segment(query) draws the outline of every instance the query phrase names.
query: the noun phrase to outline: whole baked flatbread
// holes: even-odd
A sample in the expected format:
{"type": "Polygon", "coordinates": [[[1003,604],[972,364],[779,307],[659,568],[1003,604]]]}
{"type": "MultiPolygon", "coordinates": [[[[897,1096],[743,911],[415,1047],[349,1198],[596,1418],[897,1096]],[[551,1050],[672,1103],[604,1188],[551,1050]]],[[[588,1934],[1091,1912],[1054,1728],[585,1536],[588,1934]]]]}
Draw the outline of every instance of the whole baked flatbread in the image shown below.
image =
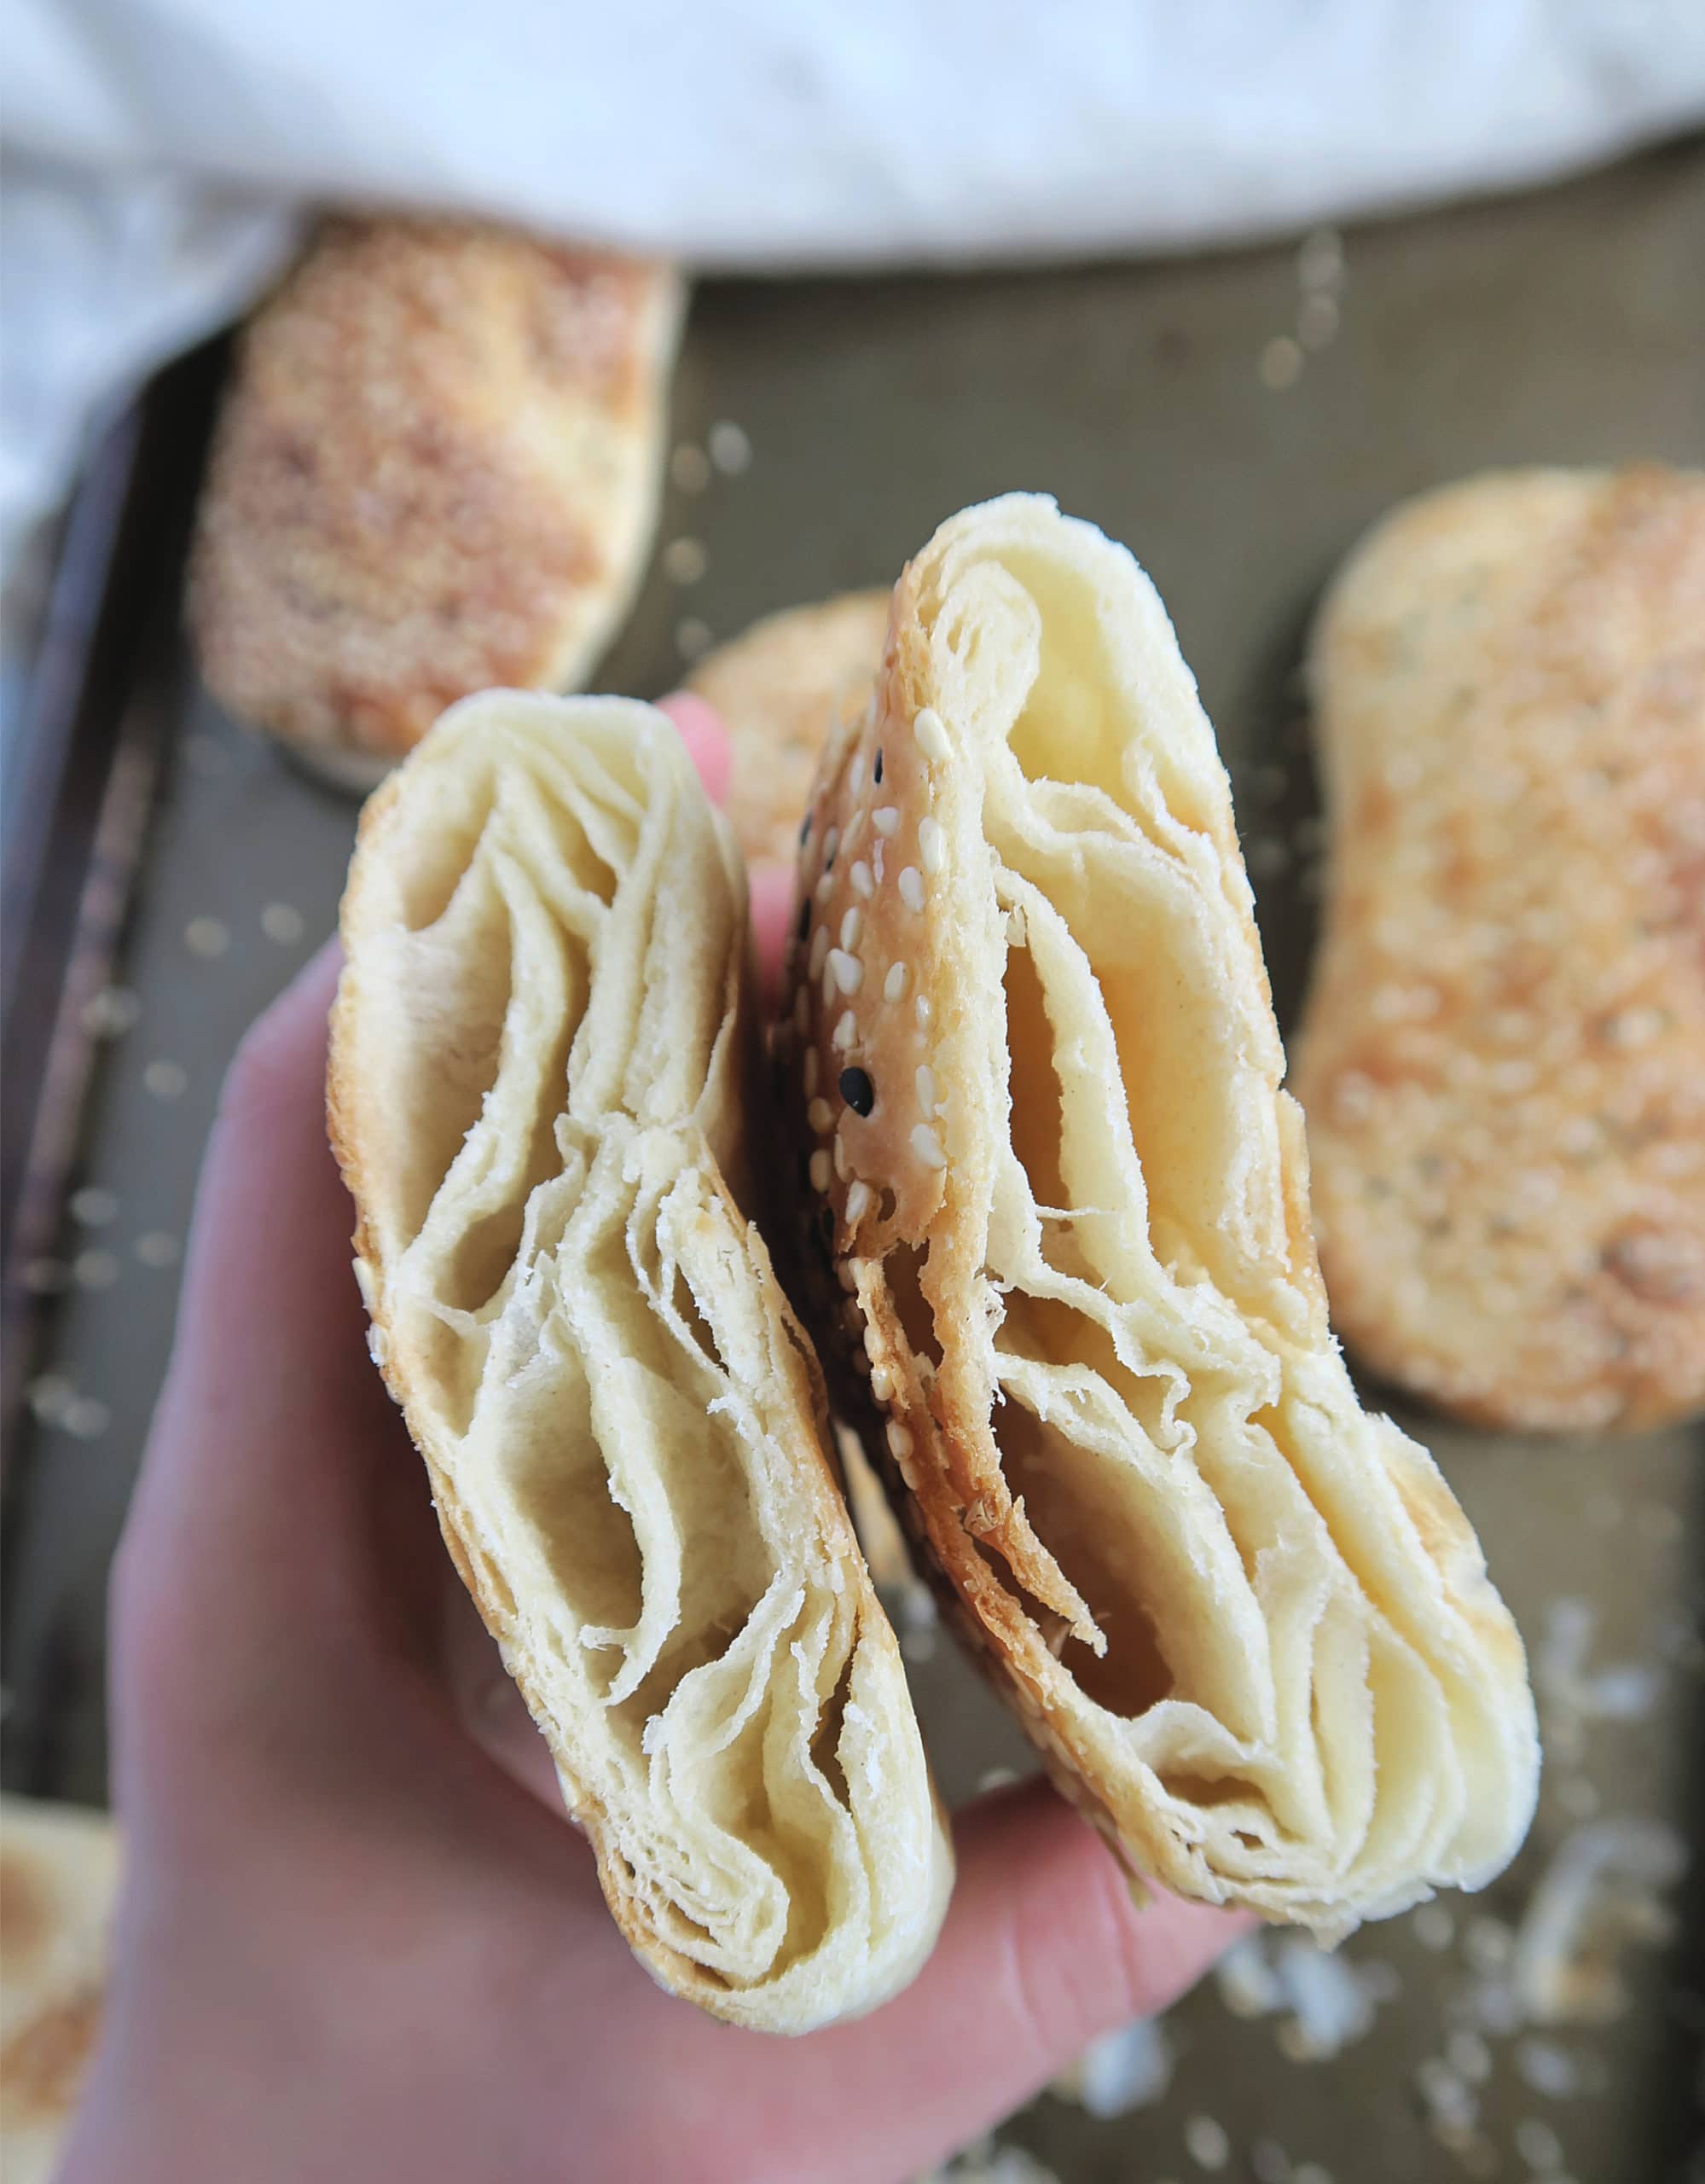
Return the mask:
{"type": "Polygon", "coordinates": [[[189,614],[206,682],[233,714],[270,729],[334,779],[370,787],[455,699],[499,683],[557,691],[581,684],[624,618],[641,573],[658,515],[670,373],[681,315],[681,283],[671,267],[561,245],[505,228],[437,218],[330,220],[300,264],[242,334],[212,457],[192,562],[189,614]]]}
{"type": "Polygon", "coordinates": [[[1339,1332],[1371,1365],[1447,1409],[1496,1427],[1572,1430],[1651,1426],[1705,1409],[1705,476],[1647,467],[1614,473],[1551,470],[1491,474],[1428,495],[1389,515],[1358,548],[1331,590],[1314,638],[1311,670],[1330,830],[1325,921],[1296,1081],[1308,1118],[1323,1265],[1339,1332]]]}
{"type": "Polygon", "coordinates": [[[1511,1856],[1533,1810],[1538,1753],[1522,1649],[1470,1527],[1425,1451],[1360,1405],[1331,1335],[1310,1234],[1302,1117],[1290,1098],[1222,765],[1163,605],[1130,555],[1044,499],[1014,495],[953,518],[900,579],[887,653],[869,709],[826,752],[800,863],[801,904],[776,1054],[815,1194],[813,1228],[852,1304],[848,1361],[861,1368],[916,1536],[1056,1775],[1136,1868],[1184,1894],[1340,1933],[1449,1884],[1480,1885],[1511,1856]]]}
{"type": "Polygon", "coordinates": [[[98,2033],[107,1980],[109,1929],[118,1883],[119,1848],[112,1822],[99,1812],[8,1796],[0,1799],[0,2172],[7,2184],[45,2184],[55,2169],[98,2033]]]}
{"type": "Polygon", "coordinates": [[[447,1544],[553,1751],[568,1807],[590,1835],[612,1911],[659,1983],[732,2022],[793,2033],[871,2007],[908,1981],[934,1943],[952,1873],[900,1658],[835,1486],[821,1375],[741,1202],[749,1161],[745,902],[738,857],[668,719],[642,704],[493,693],[456,706],[366,809],[342,914],[346,961],[334,1014],[328,1093],[333,1137],[357,1206],[357,1266],[372,1317],[374,1351],[426,1463],[447,1544]]]}
{"type": "Polygon", "coordinates": [[[747,858],[792,862],[797,851],[798,827],[825,741],[848,712],[862,707],[881,657],[889,614],[890,592],[886,590],[850,594],[770,615],[702,659],[687,683],[716,709],[728,733],[734,765],[723,808],[747,858]]]}

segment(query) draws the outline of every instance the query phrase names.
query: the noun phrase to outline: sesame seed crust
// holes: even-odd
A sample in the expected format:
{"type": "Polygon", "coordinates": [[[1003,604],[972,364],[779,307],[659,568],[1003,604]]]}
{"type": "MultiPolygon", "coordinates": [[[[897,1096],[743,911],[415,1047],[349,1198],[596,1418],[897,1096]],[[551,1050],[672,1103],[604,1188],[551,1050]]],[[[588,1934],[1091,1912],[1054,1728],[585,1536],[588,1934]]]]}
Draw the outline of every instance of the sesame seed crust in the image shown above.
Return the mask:
{"type": "Polygon", "coordinates": [[[1356,551],[1329,594],[1314,639],[1311,669],[1331,822],[1325,926],[1295,1078],[1308,1118],[1321,1255],[1337,1325],[1370,1365],[1445,1409],[1481,1423],[1526,1431],[1650,1426],[1705,1408],[1705,477],[1648,467],[1613,473],[1531,472],[1488,475],[1426,497],[1389,515],[1356,551]]]}
{"type": "Polygon", "coordinates": [[[244,331],[218,427],[193,554],[188,609],[206,682],[223,704],[349,776],[372,781],[414,746],[448,703],[487,686],[568,689],[582,683],[624,613],[642,570],[658,508],[668,383],[681,311],[681,282],[671,267],[561,246],[503,228],[444,219],[336,218],[325,223],[302,260],[244,331]]]}
{"type": "Polygon", "coordinates": [[[925,1574],[1062,1788],[1132,1869],[1203,1901],[1239,1902],[1335,1937],[1453,1879],[1473,1886],[1507,1861],[1531,1814],[1538,1757],[1522,1648],[1463,1515],[1423,1450],[1360,1408],[1330,1334],[1309,1231],[1300,1115],[1290,1101],[1222,767],[1161,603],[1127,554],[1040,499],[1016,495],[954,518],[901,577],[872,705],[825,748],[798,868],[798,893],[832,929],[855,895],[815,845],[831,828],[873,835],[857,994],[825,998],[791,948],[774,1047],[786,1125],[797,1144],[809,1075],[837,1118],[835,1173],[799,1206],[799,1285],[844,1409],[879,1464],[925,1574]],[[1105,995],[1131,986],[1128,1049],[1105,995]],[[1435,1786],[1402,1817],[1388,1809],[1420,1779],[1435,1786]],[[1396,1700],[1375,1655],[1416,1697],[1396,1700]],[[1178,1559],[1151,1559],[1163,1532],[1178,1559]]]}

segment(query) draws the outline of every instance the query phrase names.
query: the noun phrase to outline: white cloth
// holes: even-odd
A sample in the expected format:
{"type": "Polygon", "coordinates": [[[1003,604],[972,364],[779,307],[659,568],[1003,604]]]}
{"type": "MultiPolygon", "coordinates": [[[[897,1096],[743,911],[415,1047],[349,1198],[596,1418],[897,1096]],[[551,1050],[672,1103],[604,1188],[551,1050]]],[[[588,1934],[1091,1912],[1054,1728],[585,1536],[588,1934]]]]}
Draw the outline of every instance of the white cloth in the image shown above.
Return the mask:
{"type": "Polygon", "coordinates": [[[0,0],[14,205],[7,218],[3,535],[10,542],[60,482],[91,401],[246,305],[287,247],[287,209],[323,200],[462,206],[719,269],[821,268],[1175,248],[1296,229],[1318,219],[1539,178],[1589,163],[1705,116],[1705,6],[1698,0],[0,0]]]}

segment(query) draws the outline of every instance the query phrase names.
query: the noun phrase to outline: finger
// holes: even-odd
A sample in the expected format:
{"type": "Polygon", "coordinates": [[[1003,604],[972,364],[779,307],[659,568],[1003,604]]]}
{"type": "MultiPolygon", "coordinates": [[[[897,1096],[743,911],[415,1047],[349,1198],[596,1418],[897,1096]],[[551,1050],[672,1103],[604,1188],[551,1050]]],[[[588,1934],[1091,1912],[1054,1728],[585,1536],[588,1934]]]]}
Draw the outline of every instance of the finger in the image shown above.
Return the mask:
{"type": "Polygon", "coordinates": [[[1101,2034],[1164,2008],[1187,1989],[1250,1921],[1157,1893],[1139,1908],[1124,1872],[1091,1828],[1042,1782],[979,1799],[955,1823],[959,1870],[953,1902],[937,1949],[913,1985],[874,2016],[809,2042],[824,2077],[815,2090],[820,2102],[832,2087],[883,2086],[881,2115],[860,2108],[873,2138],[850,2174],[885,2181],[942,2157],[1028,2100],[1101,2034]]]}
{"type": "Polygon", "coordinates": [[[690,692],[673,693],[659,701],[659,707],[675,723],[712,801],[721,804],[726,799],[733,771],[733,752],[727,730],[716,710],[705,700],[690,692]]]}
{"type": "MultiPolygon", "coordinates": [[[[612,1928],[582,1929],[573,1962],[553,1967],[562,1994],[545,2006],[548,2022],[577,2017],[584,2025],[586,2074],[571,2128],[594,2146],[604,2135],[632,2148],[647,2120],[631,2097],[622,2059],[642,2049],[652,2081],[670,2085],[671,2101],[642,2173],[672,2181],[701,2175],[693,2150],[727,2143],[731,2114],[741,2117],[742,2175],[771,2181],[811,2175],[831,2148],[835,2175],[847,2184],[885,2184],[926,2169],[1025,2101],[1103,2033],[1163,2009],[1185,1992],[1250,1921],[1159,1895],[1139,1908],[1122,1872],[1091,1829],[1040,1781],[981,1799],[957,1818],[958,1884],[934,1955],[908,1989],[867,2018],[792,2043],[781,2070],[773,2038],[730,2031],[652,1989],[612,1928]]],[[[565,1908],[584,1904],[565,1880],[558,1885],[565,1908]]]]}
{"type": "Polygon", "coordinates": [[[793,874],[790,868],[779,863],[758,862],[750,866],[749,882],[751,926],[759,971],[761,994],[767,1008],[773,1005],[778,995],[788,923],[792,915],[793,874]]]}
{"type": "Polygon", "coordinates": [[[189,1682],[211,1711],[286,1697],[317,1679],[327,1660],[370,1653],[375,1631],[394,1644],[429,1629],[441,1556],[424,1472],[366,1352],[364,1314],[351,1268],[351,1207],[325,1137],[326,1018],[339,964],[334,944],[322,951],[249,1032],[229,1074],[202,1167],[175,1344],[121,1554],[116,1606],[141,1677],[159,1668],[157,1699],[189,1682]]]}

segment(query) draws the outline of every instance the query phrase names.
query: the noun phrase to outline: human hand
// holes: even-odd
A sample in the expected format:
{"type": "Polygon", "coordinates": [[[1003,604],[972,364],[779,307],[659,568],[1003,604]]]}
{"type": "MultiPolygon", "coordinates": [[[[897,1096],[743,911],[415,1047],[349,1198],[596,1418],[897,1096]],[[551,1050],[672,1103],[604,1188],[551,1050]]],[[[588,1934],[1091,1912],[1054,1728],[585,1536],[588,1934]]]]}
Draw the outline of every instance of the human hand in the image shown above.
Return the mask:
{"type": "MultiPolygon", "coordinates": [[[[115,1783],[128,1853],[105,2032],[66,2169],[67,2184],[390,2179],[668,2184],[896,2184],[1018,2104],[1102,2031],[1169,2002],[1238,1931],[1232,1918],[1163,1898],[1136,1910],[1116,1862],[1087,1827],[1041,1784],[982,1798],[957,1817],[958,1885],[937,1949],[910,1989],[863,2021],[789,2042],[720,2025],[652,1985],[605,1909],[589,1850],[564,1815],[548,1758],[441,1547],[420,1463],[366,1355],[363,1316],[350,1267],[351,1210],[324,1138],[325,1023],[337,967],[328,948],[252,1031],[229,1075],[205,1165],[176,1345],[114,1577],[113,1617],[115,1783]]],[[[702,703],[676,699],[670,707],[714,794],[727,779],[727,746],[702,703]]],[[[786,914],[787,874],[753,875],[754,925],[774,970],[786,914]]]]}

